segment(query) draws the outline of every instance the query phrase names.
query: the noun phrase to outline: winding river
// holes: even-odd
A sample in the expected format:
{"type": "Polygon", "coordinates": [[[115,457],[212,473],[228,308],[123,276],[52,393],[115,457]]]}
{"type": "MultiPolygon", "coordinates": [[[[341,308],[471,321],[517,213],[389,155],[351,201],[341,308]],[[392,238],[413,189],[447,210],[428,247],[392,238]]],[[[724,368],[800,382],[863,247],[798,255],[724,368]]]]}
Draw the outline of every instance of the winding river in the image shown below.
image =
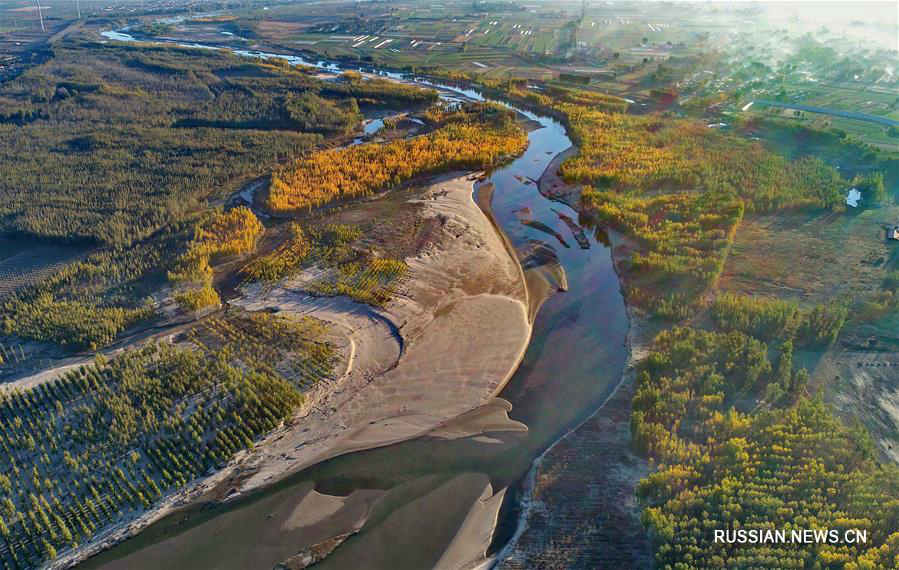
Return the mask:
{"type": "MultiPolygon", "coordinates": [[[[497,221],[519,252],[540,243],[552,247],[567,275],[569,291],[554,294],[541,306],[524,360],[499,396],[513,404],[508,416],[526,425],[528,431],[502,431],[455,439],[424,437],[377,449],[346,454],[311,467],[263,489],[223,504],[190,506],[161,519],[136,536],[85,562],[83,568],[193,568],[271,568],[295,555],[302,547],[325,540],[357,518],[366,522],[318,566],[326,568],[423,568],[437,565],[463,525],[473,505],[484,500],[477,482],[489,482],[493,491],[506,490],[496,532],[491,550],[496,552],[511,535],[518,517],[522,481],[536,458],[573,427],[600,408],[619,381],[628,356],[625,341],[629,326],[624,303],[604,233],[588,231],[577,241],[578,213],[567,206],[543,197],[535,184],[556,154],[572,146],[563,126],[553,119],[518,110],[540,126],[529,133],[529,147],[521,157],[489,175],[494,187],[492,210],[497,221]],[[310,489],[337,498],[324,509],[333,515],[313,526],[295,522],[294,514],[309,505],[310,489]]],[[[445,95],[482,99],[477,92],[436,85],[445,95]]],[[[336,66],[319,62],[316,66],[334,70],[336,66]]],[[[239,53],[272,58],[275,54],[239,53]]],[[[290,55],[290,62],[311,64],[290,55]]],[[[379,72],[399,79],[398,74],[379,72]]]]}

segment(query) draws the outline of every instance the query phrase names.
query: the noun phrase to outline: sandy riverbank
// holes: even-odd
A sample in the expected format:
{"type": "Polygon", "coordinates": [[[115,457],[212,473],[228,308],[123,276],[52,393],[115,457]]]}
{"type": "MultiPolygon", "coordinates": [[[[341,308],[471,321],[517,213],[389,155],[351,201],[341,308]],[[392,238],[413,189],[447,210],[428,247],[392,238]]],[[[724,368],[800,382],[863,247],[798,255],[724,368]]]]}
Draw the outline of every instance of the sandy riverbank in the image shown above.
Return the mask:
{"type": "MultiPolygon", "coordinates": [[[[516,369],[526,349],[532,329],[528,316],[528,293],[521,268],[496,229],[472,199],[474,177],[457,173],[434,179],[428,187],[408,197],[422,207],[422,217],[437,220],[426,249],[406,259],[411,275],[402,296],[383,311],[339,297],[313,297],[301,291],[303,276],[274,288],[248,287],[233,303],[249,310],[278,309],[285,313],[312,315],[330,324],[343,354],[344,369],[337,380],[308,395],[307,404],[290,422],[271,433],[251,451],[241,453],[225,468],[189,490],[166,501],[163,506],[107,532],[101,545],[89,545],[75,556],[65,556],[56,566],[63,567],[131,536],[178,507],[198,497],[228,499],[269,484],[320,461],[354,451],[391,444],[425,434],[472,410],[486,406],[452,429],[437,432],[438,438],[465,437],[486,428],[520,430],[527,428],[507,418],[508,403],[494,399],[516,369]]],[[[471,539],[454,545],[455,553],[472,552],[471,539]]],[[[357,530],[358,521],[333,536],[357,530]]],[[[465,535],[484,537],[484,532],[468,530],[465,535]]],[[[491,506],[486,518],[496,518],[491,506]]],[[[479,500],[483,488],[473,497],[479,500]]]]}
{"type": "Polygon", "coordinates": [[[381,312],[343,299],[309,297],[297,289],[303,278],[270,291],[255,288],[234,303],[251,310],[274,308],[290,313],[310,314],[344,329],[355,350],[354,361],[340,386],[317,400],[312,410],[271,435],[238,465],[230,493],[250,490],[320,461],[348,452],[385,445],[418,436],[486,402],[496,395],[514,371],[527,346],[531,330],[527,309],[528,298],[522,272],[498,233],[471,198],[473,180],[459,173],[438,178],[422,193],[413,198],[424,206],[424,217],[439,219],[439,228],[429,248],[406,260],[412,277],[403,296],[381,312]]]}

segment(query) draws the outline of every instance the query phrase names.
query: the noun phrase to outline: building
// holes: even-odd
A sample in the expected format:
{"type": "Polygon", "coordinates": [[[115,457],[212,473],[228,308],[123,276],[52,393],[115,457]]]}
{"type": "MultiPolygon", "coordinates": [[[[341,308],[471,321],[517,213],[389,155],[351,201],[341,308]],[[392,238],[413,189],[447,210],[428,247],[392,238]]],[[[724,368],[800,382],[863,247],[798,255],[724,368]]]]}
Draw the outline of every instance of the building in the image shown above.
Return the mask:
{"type": "Polygon", "coordinates": [[[899,224],[894,226],[887,226],[887,239],[892,240],[899,241],[899,224]]]}

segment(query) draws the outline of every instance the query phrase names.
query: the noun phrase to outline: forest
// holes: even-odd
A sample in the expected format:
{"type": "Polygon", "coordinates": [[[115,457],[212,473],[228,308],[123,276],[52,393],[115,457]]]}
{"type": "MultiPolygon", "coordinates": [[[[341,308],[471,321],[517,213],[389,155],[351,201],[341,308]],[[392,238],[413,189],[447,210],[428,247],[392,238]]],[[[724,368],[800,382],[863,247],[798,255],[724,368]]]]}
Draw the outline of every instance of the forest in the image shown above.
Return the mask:
{"type": "Polygon", "coordinates": [[[649,191],[654,190],[684,190],[731,191],[743,198],[747,211],[768,212],[791,208],[817,207],[835,209],[841,206],[847,183],[836,170],[818,159],[804,158],[792,161],[765,149],[761,143],[748,140],[710,128],[698,121],[655,115],[644,116],[604,113],[583,106],[563,104],[557,107],[568,117],[574,137],[582,150],[562,164],[561,173],[568,180],[619,190],[649,191]]]}
{"type": "MultiPolygon", "coordinates": [[[[5,174],[0,182],[0,233],[91,243],[99,247],[85,260],[69,265],[48,279],[0,300],[0,334],[56,343],[75,350],[96,349],[108,344],[131,325],[154,314],[149,298],[163,283],[193,237],[206,201],[232,195],[244,182],[274,169],[279,162],[304,155],[323,141],[323,136],[339,136],[359,126],[359,105],[426,104],[436,96],[433,91],[378,80],[364,82],[353,73],[332,83],[313,78],[307,69],[290,66],[283,60],[264,61],[236,56],[227,52],[156,45],[102,44],[77,40],[54,43],[51,59],[0,87],[0,163],[5,174]],[[352,90],[365,96],[361,103],[346,94],[352,90]]],[[[213,288],[184,284],[180,299],[188,308],[218,303],[218,297],[213,288]]]]}
{"type": "Polygon", "coordinates": [[[90,539],[113,524],[127,520],[195,480],[224,465],[235,454],[291,416],[309,387],[329,379],[337,358],[333,347],[322,341],[324,329],[314,318],[294,319],[276,315],[235,312],[194,327],[178,344],[150,344],[126,351],[108,360],[99,355],[94,365],[81,367],[32,389],[0,393],[0,445],[7,460],[0,468],[0,560],[5,568],[33,568],[90,539]]]}
{"type": "Polygon", "coordinates": [[[183,310],[191,311],[220,304],[219,296],[213,287],[213,276],[212,265],[227,258],[252,252],[255,248],[258,239],[264,231],[263,225],[247,207],[239,206],[226,212],[220,211],[210,212],[202,222],[196,225],[193,238],[187,245],[186,251],[179,257],[173,269],[169,271],[168,278],[173,283],[180,284],[174,296],[176,301],[183,310]]]}
{"type": "Polygon", "coordinates": [[[281,215],[295,213],[328,203],[339,198],[365,197],[406,182],[416,177],[456,169],[472,170],[486,168],[518,154],[526,147],[527,137],[513,121],[509,113],[498,109],[488,114],[482,113],[483,107],[478,107],[465,122],[454,122],[425,135],[408,139],[316,152],[274,172],[265,203],[270,211],[281,215]]]}
{"type": "Polygon", "coordinates": [[[634,239],[639,247],[625,268],[625,280],[630,301],[658,316],[672,320],[679,320],[690,316],[695,310],[703,292],[715,285],[723,269],[736,228],[743,215],[743,202],[732,193],[722,192],[661,194],[650,197],[642,197],[613,191],[587,189],[582,192],[582,201],[598,219],[634,239]]]}
{"type": "Polygon", "coordinates": [[[163,229],[150,238],[125,249],[107,248],[94,252],[85,259],[65,266],[51,276],[0,300],[0,322],[2,334],[49,342],[77,350],[95,350],[108,344],[131,323],[150,317],[154,312],[150,297],[165,281],[165,269],[174,263],[182,244],[190,238],[190,225],[185,221],[163,229]]]}
{"type": "Polygon", "coordinates": [[[795,339],[799,346],[817,348],[825,348],[835,341],[848,316],[848,308],[840,303],[818,304],[807,310],[800,310],[797,303],[783,300],[759,298],[723,293],[716,298],[711,307],[712,318],[719,328],[726,331],[739,331],[765,341],[780,339],[795,339]]]}
{"type": "Polygon", "coordinates": [[[287,90],[318,86],[316,80],[290,68],[256,62],[223,53],[174,48],[100,45],[73,41],[53,46],[54,57],[0,87],[0,160],[5,176],[0,188],[0,231],[123,247],[148,237],[197,208],[210,194],[235,190],[241,181],[259,175],[279,161],[308,151],[321,141],[320,134],[268,129],[266,101],[283,97],[287,90]],[[244,127],[254,126],[254,118],[259,120],[258,128],[187,128],[179,125],[193,117],[202,118],[212,104],[218,106],[217,112],[244,127]]]}
{"type": "Polygon", "coordinates": [[[656,468],[638,484],[637,494],[645,508],[643,517],[655,543],[658,566],[675,569],[686,563],[692,567],[715,568],[746,567],[892,569],[899,551],[899,467],[876,462],[873,444],[863,426],[847,426],[820,401],[807,398],[801,391],[803,371],[794,371],[782,353],[780,360],[787,365],[771,366],[766,345],[740,332],[716,333],[678,327],[661,333],[654,342],[654,352],[640,364],[633,403],[632,426],[635,442],[656,468]],[[714,543],[712,529],[788,529],[793,528],[858,529],[868,531],[867,543],[766,545],[714,543]],[[796,393],[778,403],[750,411],[740,411],[740,401],[774,383],[796,386],[796,393]]]}
{"type": "Polygon", "coordinates": [[[220,51],[161,46],[107,45],[74,40],[53,46],[53,58],[0,87],[0,161],[5,173],[0,189],[0,232],[26,234],[120,246],[130,245],[183,216],[212,194],[225,195],[244,181],[271,170],[280,161],[299,156],[320,144],[322,135],[342,135],[358,126],[362,118],[358,106],[396,106],[425,105],[437,100],[435,91],[381,79],[364,80],[352,72],[336,81],[324,82],[282,60],[255,60],[220,51]]]}
{"type": "Polygon", "coordinates": [[[331,82],[324,82],[321,88],[321,95],[327,97],[333,97],[341,99],[352,98],[362,106],[370,105],[397,108],[404,108],[429,105],[438,102],[438,95],[436,91],[379,77],[363,77],[360,73],[353,71],[346,71],[341,76],[339,81],[331,82]]]}

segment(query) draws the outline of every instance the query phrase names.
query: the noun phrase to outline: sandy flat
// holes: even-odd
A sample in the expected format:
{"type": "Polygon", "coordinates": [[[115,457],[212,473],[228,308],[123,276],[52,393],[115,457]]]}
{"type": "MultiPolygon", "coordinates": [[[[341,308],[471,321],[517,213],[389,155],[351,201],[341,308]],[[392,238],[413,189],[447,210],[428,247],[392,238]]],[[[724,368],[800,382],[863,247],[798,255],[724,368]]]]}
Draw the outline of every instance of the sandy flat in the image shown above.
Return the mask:
{"type": "Polygon", "coordinates": [[[504,497],[506,489],[502,489],[494,494],[489,481],[484,488],[481,496],[472,506],[454,538],[434,567],[443,570],[469,568],[476,566],[485,559],[487,549],[492,541],[499,511],[504,497]]]}
{"type": "Polygon", "coordinates": [[[404,504],[390,512],[379,525],[368,532],[358,535],[355,541],[346,543],[319,564],[323,570],[369,569],[373,570],[438,568],[442,570],[466,568],[483,559],[485,550],[489,545],[503,492],[494,494],[487,476],[481,473],[464,473],[448,479],[438,476],[427,477],[401,484],[387,492],[381,500],[385,500],[390,495],[404,499],[404,504]],[[406,547],[399,553],[392,543],[399,536],[406,547]],[[441,547],[446,544],[451,545],[440,555],[441,547]],[[438,510],[441,516],[432,516],[438,510]]]}
{"type": "Polygon", "coordinates": [[[503,398],[494,398],[486,403],[460,416],[454,420],[428,433],[428,437],[446,439],[458,439],[488,432],[515,431],[525,432],[529,429],[522,423],[509,418],[508,413],[512,408],[512,404],[503,398]]]}
{"type": "Polygon", "coordinates": [[[286,313],[309,314],[341,328],[346,334],[350,363],[341,382],[312,397],[313,404],[285,428],[275,432],[241,462],[241,468],[251,468],[235,484],[241,492],[268,483],[288,473],[347,452],[389,444],[421,435],[493,399],[514,371],[527,346],[531,329],[527,308],[527,293],[520,267],[504,245],[503,240],[471,198],[473,181],[458,174],[439,178],[415,199],[424,207],[423,217],[439,219],[438,237],[430,248],[406,260],[412,276],[404,295],[383,311],[342,298],[312,297],[299,290],[303,276],[274,289],[251,288],[235,303],[251,310],[276,308],[286,313]]]}

